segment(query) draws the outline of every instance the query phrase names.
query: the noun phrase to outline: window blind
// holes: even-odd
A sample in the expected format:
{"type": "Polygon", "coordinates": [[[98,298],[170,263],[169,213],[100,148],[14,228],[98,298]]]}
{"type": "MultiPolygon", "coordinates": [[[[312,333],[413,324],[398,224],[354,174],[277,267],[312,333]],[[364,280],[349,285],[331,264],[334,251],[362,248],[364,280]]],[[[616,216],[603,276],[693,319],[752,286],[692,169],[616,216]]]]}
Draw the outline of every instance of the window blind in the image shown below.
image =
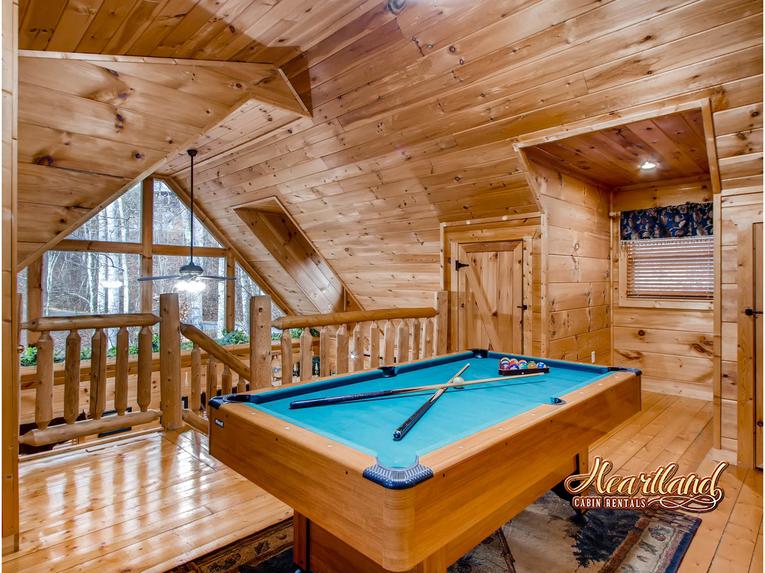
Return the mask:
{"type": "Polygon", "coordinates": [[[713,236],[694,236],[696,237],[652,239],[622,241],[623,251],[626,258],[626,292],[628,297],[712,299],[714,286],[714,249],[713,236]]]}

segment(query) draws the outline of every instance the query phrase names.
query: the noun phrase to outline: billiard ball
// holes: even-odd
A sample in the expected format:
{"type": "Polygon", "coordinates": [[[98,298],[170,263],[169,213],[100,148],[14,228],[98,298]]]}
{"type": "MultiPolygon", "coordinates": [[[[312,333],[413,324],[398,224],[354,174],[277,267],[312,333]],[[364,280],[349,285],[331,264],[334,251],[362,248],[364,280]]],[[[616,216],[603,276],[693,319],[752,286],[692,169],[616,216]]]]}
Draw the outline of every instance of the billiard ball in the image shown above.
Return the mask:
{"type": "Polygon", "coordinates": [[[452,384],[455,385],[459,385],[464,383],[465,381],[462,377],[458,376],[452,380],[452,384]]]}
{"type": "Polygon", "coordinates": [[[522,359],[518,361],[518,364],[520,369],[526,369],[528,364],[526,360],[522,359]]]}
{"type": "Polygon", "coordinates": [[[527,365],[527,368],[530,369],[535,369],[538,367],[537,363],[533,361],[529,361],[527,365]]]}
{"type": "Polygon", "coordinates": [[[520,369],[520,367],[519,363],[515,362],[517,363],[511,363],[510,368],[512,370],[516,370],[520,369]]]}
{"type": "Polygon", "coordinates": [[[537,362],[537,363],[536,367],[540,369],[545,368],[546,368],[546,364],[543,362],[537,362]]]}

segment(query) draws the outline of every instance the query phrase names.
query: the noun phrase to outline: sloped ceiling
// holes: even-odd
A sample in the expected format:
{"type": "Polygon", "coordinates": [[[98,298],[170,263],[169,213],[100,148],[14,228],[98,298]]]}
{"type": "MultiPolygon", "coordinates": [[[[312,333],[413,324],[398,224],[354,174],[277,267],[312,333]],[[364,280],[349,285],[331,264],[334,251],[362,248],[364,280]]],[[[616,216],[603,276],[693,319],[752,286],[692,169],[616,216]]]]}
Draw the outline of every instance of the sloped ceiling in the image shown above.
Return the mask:
{"type": "MultiPolygon", "coordinates": [[[[253,237],[246,237],[235,207],[276,195],[315,246],[366,308],[429,304],[439,284],[439,224],[445,221],[536,212],[537,206],[512,143],[522,135],[595,117],[629,113],[631,109],[670,98],[711,98],[716,122],[725,126],[717,140],[724,186],[755,184],[761,175],[762,3],[750,0],[647,1],[619,0],[507,0],[475,2],[446,0],[410,1],[398,16],[387,11],[384,2],[323,2],[284,0],[278,3],[220,1],[212,14],[199,15],[203,2],[125,2],[142,17],[134,23],[124,15],[109,21],[116,31],[107,39],[80,34],[76,49],[255,61],[264,56],[281,65],[314,117],[277,118],[265,134],[260,119],[223,122],[214,134],[201,139],[198,197],[218,225],[252,246],[248,256],[263,267],[275,263],[253,237]],[[745,148],[731,139],[747,131],[745,148]]],[[[55,1],[64,10],[57,26],[31,28],[29,8],[22,16],[22,42],[53,45],[71,2],[55,1]]],[[[187,187],[187,175],[179,158],[160,169],[187,187]]],[[[97,29],[101,9],[77,28],[97,29]]]]}
{"type": "Polygon", "coordinates": [[[293,117],[303,110],[282,73],[271,64],[231,63],[143,58],[92,56],[46,52],[21,52],[19,66],[19,253],[22,266],[82,222],[96,208],[106,203],[136,180],[149,174],[251,97],[267,92],[267,99],[283,101],[293,117]]]}

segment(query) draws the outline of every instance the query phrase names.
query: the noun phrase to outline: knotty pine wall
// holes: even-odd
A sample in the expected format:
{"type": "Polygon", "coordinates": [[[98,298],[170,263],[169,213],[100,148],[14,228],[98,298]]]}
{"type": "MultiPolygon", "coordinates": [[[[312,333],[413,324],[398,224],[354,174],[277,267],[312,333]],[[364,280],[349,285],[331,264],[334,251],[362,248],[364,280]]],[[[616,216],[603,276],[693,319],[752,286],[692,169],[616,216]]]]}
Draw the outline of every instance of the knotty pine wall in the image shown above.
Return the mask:
{"type": "Polygon", "coordinates": [[[611,357],[609,270],[610,243],[609,232],[609,192],[607,188],[577,178],[536,162],[529,161],[528,165],[535,189],[545,215],[542,232],[543,253],[543,291],[542,342],[544,355],[553,358],[589,362],[594,351],[596,363],[608,363],[611,357]]]}
{"type": "Polygon", "coordinates": [[[711,400],[713,395],[713,367],[714,363],[713,310],[662,308],[651,308],[620,304],[619,295],[619,261],[620,257],[618,212],[659,206],[674,205],[690,202],[712,202],[712,189],[708,180],[674,184],[659,184],[612,190],[613,228],[612,292],[613,308],[613,364],[637,368],[643,371],[642,383],[645,389],[664,393],[679,394],[711,400]]]}
{"type": "Polygon", "coordinates": [[[738,284],[737,271],[739,252],[739,232],[763,220],[762,139],[762,103],[756,103],[729,108],[713,115],[722,183],[722,191],[716,199],[721,215],[721,309],[720,324],[721,342],[720,346],[721,368],[715,373],[714,388],[715,412],[717,425],[715,435],[716,445],[724,449],[737,451],[739,425],[738,414],[738,320],[750,320],[742,315],[738,298],[739,290],[749,286],[738,284]]]}

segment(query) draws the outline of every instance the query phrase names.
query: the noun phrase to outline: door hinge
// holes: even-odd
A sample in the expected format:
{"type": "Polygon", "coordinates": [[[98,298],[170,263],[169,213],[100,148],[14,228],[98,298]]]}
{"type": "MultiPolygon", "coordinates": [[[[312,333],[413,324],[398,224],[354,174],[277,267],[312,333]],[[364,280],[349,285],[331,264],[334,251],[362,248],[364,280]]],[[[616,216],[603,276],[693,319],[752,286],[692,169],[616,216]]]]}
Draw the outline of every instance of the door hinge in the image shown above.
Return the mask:
{"type": "Polygon", "coordinates": [[[458,271],[465,267],[471,266],[467,263],[463,263],[458,260],[455,260],[455,270],[458,271]]]}

